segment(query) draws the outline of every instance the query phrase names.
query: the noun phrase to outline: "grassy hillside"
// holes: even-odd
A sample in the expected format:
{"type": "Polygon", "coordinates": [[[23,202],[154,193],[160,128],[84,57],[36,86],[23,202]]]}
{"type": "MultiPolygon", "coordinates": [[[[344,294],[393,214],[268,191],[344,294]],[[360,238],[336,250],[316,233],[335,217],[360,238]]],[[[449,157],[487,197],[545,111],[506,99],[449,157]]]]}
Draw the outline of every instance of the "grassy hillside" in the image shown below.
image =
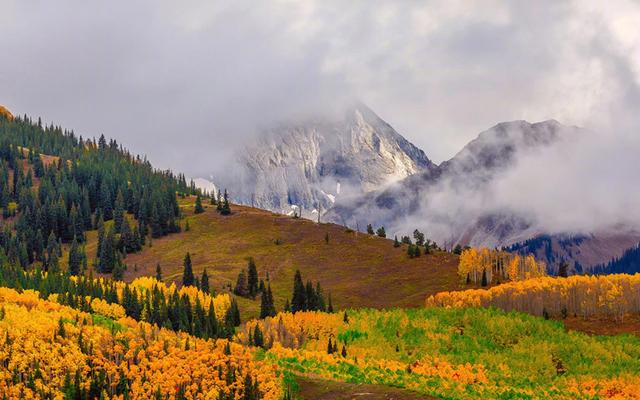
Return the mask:
{"type": "MultiPolygon", "coordinates": [[[[182,222],[183,232],[154,240],[139,253],[127,255],[126,261],[128,268],[124,278],[129,281],[138,276],[155,274],[156,263],[160,263],[165,281],[181,281],[183,257],[187,251],[191,253],[194,271],[199,276],[206,266],[212,286],[217,290],[228,290],[228,285],[234,285],[239,271],[247,266],[247,257],[253,257],[256,261],[261,279],[269,274],[277,308],[281,309],[291,293],[295,270],[300,269],[305,280],[320,281],[326,295],[330,291],[335,307],[371,307],[422,306],[426,296],[441,291],[459,288],[456,274],[457,256],[445,252],[408,259],[406,247],[394,248],[393,241],[345,230],[345,228],[334,224],[320,224],[243,206],[232,206],[233,214],[225,217],[217,213],[212,206],[207,206],[203,214],[194,215],[193,210],[195,198],[180,199],[180,204],[186,217],[182,222]],[[186,220],[191,230],[184,232],[186,220]],[[329,244],[324,240],[328,232],[329,244]]],[[[240,305],[244,315],[254,316],[259,308],[259,301],[241,300],[240,305]]],[[[96,233],[88,232],[87,256],[92,259],[96,251],[96,233]]]]}
{"type": "Polygon", "coordinates": [[[340,314],[312,313],[281,314],[273,318],[249,322],[237,339],[246,342],[257,324],[264,335],[267,349],[262,359],[277,363],[280,367],[299,375],[360,384],[380,384],[409,389],[426,395],[449,399],[640,399],[640,338],[629,335],[606,337],[566,331],[561,323],[515,312],[508,313],[497,309],[456,309],[426,308],[422,309],[397,309],[385,311],[363,309],[347,311],[348,321],[340,314]],[[328,341],[336,343],[337,351],[328,354],[328,341]]]}

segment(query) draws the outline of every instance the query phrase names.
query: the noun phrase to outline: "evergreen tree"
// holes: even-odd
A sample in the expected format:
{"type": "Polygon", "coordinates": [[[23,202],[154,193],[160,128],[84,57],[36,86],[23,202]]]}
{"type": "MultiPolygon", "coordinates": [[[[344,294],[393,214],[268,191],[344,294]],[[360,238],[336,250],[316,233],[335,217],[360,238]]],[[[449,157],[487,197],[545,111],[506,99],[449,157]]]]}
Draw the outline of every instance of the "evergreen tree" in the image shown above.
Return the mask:
{"type": "Polygon", "coordinates": [[[246,271],[243,269],[239,274],[237,280],[234,290],[234,293],[239,296],[246,297],[249,293],[247,281],[246,271]]]}
{"type": "Polygon", "coordinates": [[[302,311],[306,310],[307,306],[306,290],[299,270],[297,269],[294,277],[293,292],[291,303],[291,311],[294,313],[298,311],[302,311]]]}
{"type": "Polygon", "coordinates": [[[259,326],[259,324],[256,324],[253,334],[253,341],[255,346],[258,347],[264,348],[264,339],[263,334],[259,326]]]}
{"type": "Polygon", "coordinates": [[[486,269],[483,269],[482,277],[481,281],[481,285],[482,287],[486,287],[488,285],[487,278],[486,269]]]}
{"type": "Polygon", "coordinates": [[[162,281],[162,272],[160,264],[161,263],[157,263],[156,268],[156,275],[155,277],[157,281],[162,281]]]}
{"type": "Polygon", "coordinates": [[[68,271],[69,275],[80,275],[82,264],[82,260],[83,258],[81,254],[81,250],[79,248],[76,238],[74,238],[69,252],[68,271]]]}
{"type": "Polygon", "coordinates": [[[98,268],[100,272],[105,273],[110,273],[112,272],[117,260],[115,240],[113,229],[109,229],[106,234],[102,242],[99,255],[99,263],[98,268]]]}
{"type": "Polygon", "coordinates": [[[382,238],[386,238],[386,232],[384,226],[383,226],[379,228],[376,233],[377,235],[378,236],[382,238]]]}
{"type": "Polygon", "coordinates": [[[247,280],[249,295],[254,298],[258,291],[258,279],[259,279],[256,265],[254,260],[251,256],[248,261],[248,275],[247,280]]]}
{"type": "Polygon", "coordinates": [[[195,281],[195,279],[192,268],[192,264],[190,254],[191,253],[187,252],[184,258],[183,263],[183,286],[193,286],[195,281]]]}
{"type": "Polygon", "coordinates": [[[226,189],[225,188],[223,202],[222,207],[220,211],[222,215],[230,215],[231,213],[230,204],[228,198],[228,193],[226,189]]]}
{"type": "Polygon", "coordinates": [[[262,319],[275,316],[277,313],[275,309],[273,297],[271,289],[270,284],[269,284],[266,290],[262,292],[261,298],[260,317],[262,319]]]}
{"type": "Polygon", "coordinates": [[[194,212],[195,214],[199,214],[204,212],[204,208],[203,207],[201,197],[199,193],[196,198],[194,212]]]}
{"type": "Polygon", "coordinates": [[[370,235],[374,235],[374,230],[372,224],[368,224],[367,227],[367,233],[370,235]]]}
{"type": "Polygon", "coordinates": [[[118,191],[116,198],[115,207],[113,212],[114,228],[116,233],[122,233],[122,227],[124,219],[125,207],[123,195],[121,191],[118,191]]]}
{"type": "Polygon", "coordinates": [[[206,267],[203,271],[200,282],[201,291],[208,294],[210,293],[209,281],[207,272],[206,267]]]}
{"type": "Polygon", "coordinates": [[[455,254],[460,255],[462,252],[462,246],[459,244],[458,244],[454,247],[453,252],[455,254]]]}
{"type": "Polygon", "coordinates": [[[394,239],[394,247],[396,248],[401,246],[400,242],[398,241],[397,234],[394,239]]]}

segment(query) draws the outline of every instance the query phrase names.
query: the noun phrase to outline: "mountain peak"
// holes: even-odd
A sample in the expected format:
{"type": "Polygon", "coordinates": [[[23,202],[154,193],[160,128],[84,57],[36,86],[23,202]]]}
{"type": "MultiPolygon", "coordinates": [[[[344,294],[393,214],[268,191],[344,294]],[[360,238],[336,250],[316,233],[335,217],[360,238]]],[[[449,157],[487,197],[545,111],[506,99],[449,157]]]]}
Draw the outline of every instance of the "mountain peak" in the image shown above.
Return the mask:
{"type": "Polygon", "coordinates": [[[276,211],[285,211],[293,205],[300,206],[309,211],[319,207],[324,211],[333,206],[336,197],[355,195],[378,189],[386,185],[427,169],[436,167],[427,157],[425,153],[398,133],[361,101],[343,104],[340,110],[329,115],[319,114],[310,118],[277,124],[268,128],[256,142],[247,146],[239,157],[241,178],[227,183],[224,176],[219,179],[232,190],[235,199],[241,202],[276,211]]]}

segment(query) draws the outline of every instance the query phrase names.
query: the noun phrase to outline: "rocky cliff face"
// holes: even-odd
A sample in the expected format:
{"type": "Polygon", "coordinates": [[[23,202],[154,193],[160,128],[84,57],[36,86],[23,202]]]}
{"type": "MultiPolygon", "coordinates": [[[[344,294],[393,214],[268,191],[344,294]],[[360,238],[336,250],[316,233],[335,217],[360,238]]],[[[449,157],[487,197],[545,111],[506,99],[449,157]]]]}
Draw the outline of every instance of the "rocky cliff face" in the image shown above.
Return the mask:
{"type": "Polygon", "coordinates": [[[310,217],[309,213],[319,208],[323,212],[331,208],[337,199],[356,197],[412,175],[436,168],[423,152],[400,135],[390,126],[364,105],[356,104],[345,111],[340,117],[306,121],[295,124],[284,124],[273,127],[263,134],[257,142],[247,146],[239,156],[239,175],[230,180],[220,176],[217,181],[229,188],[235,201],[279,212],[290,212],[292,205],[303,207],[303,216],[310,217]]]}

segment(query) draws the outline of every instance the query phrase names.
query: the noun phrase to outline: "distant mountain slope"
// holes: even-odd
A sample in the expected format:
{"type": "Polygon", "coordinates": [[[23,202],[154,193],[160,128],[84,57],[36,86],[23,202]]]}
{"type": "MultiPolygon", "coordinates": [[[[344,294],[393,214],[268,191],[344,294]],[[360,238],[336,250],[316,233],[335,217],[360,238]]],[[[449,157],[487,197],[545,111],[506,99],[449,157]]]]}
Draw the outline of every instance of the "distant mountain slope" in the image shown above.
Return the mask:
{"type": "MultiPolygon", "coordinates": [[[[530,124],[524,120],[501,123],[482,133],[458,153],[455,157],[439,166],[414,175],[384,189],[349,202],[340,202],[329,212],[327,219],[352,226],[364,226],[368,223],[388,226],[391,230],[410,231],[411,225],[421,224],[437,240],[451,244],[460,243],[465,244],[495,246],[508,242],[515,233],[520,233],[528,228],[528,222],[511,215],[500,217],[486,213],[484,205],[478,204],[475,208],[473,203],[482,200],[483,188],[498,176],[514,166],[519,155],[552,144],[562,135],[575,135],[579,133],[578,128],[564,126],[553,120],[530,124]],[[492,231],[496,226],[501,228],[492,231]]],[[[524,235],[521,240],[531,237],[524,235]]]]}
{"type": "Polygon", "coordinates": [[[599,232],[587,235],[542,235],[508,246],[507,250],[524,254],[533,254],[537,259],[545,261],[552,273],[556,273],[559,263],[563,261],[568,262],[572,271],[577,273],[588,272],[633,272],[631,271],[623,271],[619,266],[625,262],[617,263],[618,259],[627,259],[626,254],[632,246],[636,246],[640,240],[640,232],[629,230],[623,230],[619,232],[599,232]],[[611,265],[606,265],[609,261],[611,265]]]}
{"type": "Polygon", "coordinates": [[[552,147],[561,140],[576,141],[585,133],[581,128],[565,126],[553,120],[536,123],[517,121],[501,123],[482,133],[461,150],[456,156],[437,167],[411,176],[395,184],[350,201],[340,202],[327,214],[326,219],[350,226],[364,227],[369,223],[386,226],[388,232],[408,233],[417,228],[426,231],[428,236],[450,248],[456,244],[491,247],[514,246],[514,250],[526,252],[530,246],[523,244],[529,239],[535,239],[528,245],[546,240],[550,242],[530,251],[547,262],[553,272],[560,260],[575,262],[586,269],[619,256],[628,248],[640,240],[640,231],[626,226],[579,235],[580,241],[574,242],[576,234],[571,232],[550,236],[544,229],[544,221],[538,221],[528,215],[502,208],[492,189],[500,179],[514,170],[522,158],[534,156],[552,147]]]}
{"type": "Polygon", "coordinates": [[[356,196],[379,188],[413,174],[436,168],[423,152],[404,138],[366,106],[360,103],[350,106],[338,117],[325,117],[298,123],[284,124],[270,128],[256,143],[248,145],[239,156],[239,176],[228,177],[224,176],[216,177],[215,182],[230,189],[235,201],[279,212],[289,212],[292,205],[302,206],[307,213],[319,207],[324,211],[332,206],[336,198],[356,196]]]}
{"type": "Polygon", "coordinates": [[[635,246],[628,249],[624,252],[622,256],[614,258],[608,262],[596,266],[592,269],[596,273],[625,273],[632,274],[640,272],[640,244],[636,244],[635,246]]]}

